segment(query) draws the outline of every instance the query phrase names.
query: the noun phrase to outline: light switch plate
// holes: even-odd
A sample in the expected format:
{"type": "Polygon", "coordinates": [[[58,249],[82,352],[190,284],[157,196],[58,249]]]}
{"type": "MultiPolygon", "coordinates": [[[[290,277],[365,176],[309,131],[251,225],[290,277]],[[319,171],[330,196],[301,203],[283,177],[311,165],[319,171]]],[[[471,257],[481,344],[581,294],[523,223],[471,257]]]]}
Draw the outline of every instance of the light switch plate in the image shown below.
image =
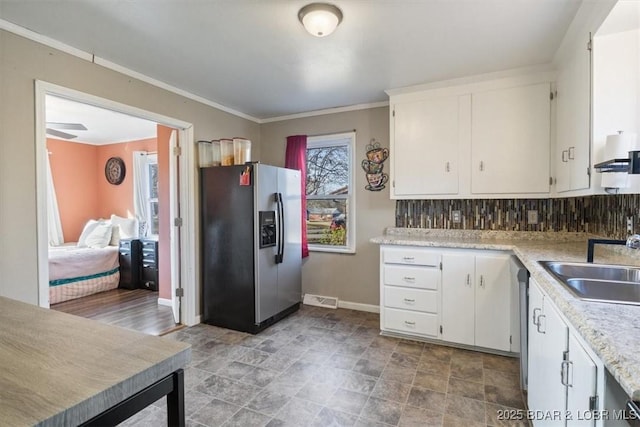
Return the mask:
{"type": "Polygon", "coordinates": [[[534,225],[538,224],[538,211],[536,210],[528,210],[527,213],[527,223],[530,225],[534,225]]]}
{"type": "Polygon", "coordinates": [[[461,211],[459,210],[453,210],[452,213],[452,222],[455,223],[460,223],[461,221],[461,211]]]}

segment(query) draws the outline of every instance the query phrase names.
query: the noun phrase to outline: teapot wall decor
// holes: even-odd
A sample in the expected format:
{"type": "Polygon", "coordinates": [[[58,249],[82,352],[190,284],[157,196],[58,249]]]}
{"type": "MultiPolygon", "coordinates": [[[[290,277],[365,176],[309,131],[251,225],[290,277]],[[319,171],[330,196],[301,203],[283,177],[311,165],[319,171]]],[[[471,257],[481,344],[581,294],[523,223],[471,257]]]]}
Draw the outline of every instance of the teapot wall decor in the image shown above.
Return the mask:
{"type": "Polygon", "coordinates": [[[371,191],[379,191],[385,188],[385,185],[388,180],[388,174],[383,172],[384,167],[384,163],[387,159],[389,155],[389,148],[381,148],[379,143],[374,138],[366,147],[366,158],[362,161],[361,165],[366,174],[367,184],[365,189],[371,191]]]}

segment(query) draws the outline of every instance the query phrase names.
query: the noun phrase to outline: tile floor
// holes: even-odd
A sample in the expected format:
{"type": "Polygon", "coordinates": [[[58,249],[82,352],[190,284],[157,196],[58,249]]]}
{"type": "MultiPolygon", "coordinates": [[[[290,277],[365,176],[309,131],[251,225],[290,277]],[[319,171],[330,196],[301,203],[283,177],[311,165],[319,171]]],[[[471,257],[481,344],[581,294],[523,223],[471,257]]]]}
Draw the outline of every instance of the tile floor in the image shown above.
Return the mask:
{"type": "MultiPolygon", "coordinates": [[[[203,324],[173,333],[166,337],[192,343],[192,361],[185,370],[185,401],[187,426],[269,426],[444,426],[527,425],[519,422],[499,420],[501,411],[524,408],[520,391],[517,359],[387,337],[379,336],[379,315],[342,309],[335,310],[304,306],[301,310],[255,336],[203,324]]],[[[128,426],[149,426],[166,425],[165,400],[161,399],[124,423],[128,426]]]]}

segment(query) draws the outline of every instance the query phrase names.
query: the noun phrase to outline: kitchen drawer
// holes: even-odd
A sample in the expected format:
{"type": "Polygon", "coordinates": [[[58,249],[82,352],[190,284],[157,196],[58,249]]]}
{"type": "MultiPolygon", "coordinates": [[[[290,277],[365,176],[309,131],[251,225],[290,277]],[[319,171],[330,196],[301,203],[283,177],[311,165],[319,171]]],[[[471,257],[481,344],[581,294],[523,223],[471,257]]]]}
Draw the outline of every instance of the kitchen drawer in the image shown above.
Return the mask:
{"type": "Polygon", "coordinates": [[[425,312],[436,313],[438,312],[438,295],[437,291],[412,289],[385,286],[384,291],[384,306],[387,307],[425,312]]]}
{"type": "Polygon", "coordinates": [[[417,248],[404,248],[400,247],[396,248],[390,247],[383,248],[383,262],[387,264],[403,264],[429,266],[437,267],[439,268],[441,260],[441,252],[417,248]]]}
{"type": "Polygon", "coordinates": [[[439,323],[437,314],[416,312],[412,311],[401,310],[384,307],[384,328],[407,333],[432,337],[438,337],[438,332],[439,323]]]}
{"type": "Polygon", "coordinates": [[[385,264],[383,268],[383,275],[384,285],[390,285],[424,289],[437,290],[441,275],[439,268],[431,267],[418,267],[391,265],[385,264]]]}

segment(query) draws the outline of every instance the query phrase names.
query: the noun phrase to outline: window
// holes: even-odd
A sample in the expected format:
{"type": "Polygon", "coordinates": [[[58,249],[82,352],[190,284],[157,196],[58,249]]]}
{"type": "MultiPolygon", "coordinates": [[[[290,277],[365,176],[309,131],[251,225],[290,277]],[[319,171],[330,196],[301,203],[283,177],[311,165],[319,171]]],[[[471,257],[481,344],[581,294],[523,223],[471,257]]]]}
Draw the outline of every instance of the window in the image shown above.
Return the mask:
{"type": "Polygon", "coordinates": [[[313,251],[355,252],[355,211],[353,157],[353,148],[355,144],[355,133],[346,133],[322,136],[312,137],[307,138],[306,185],[307,209],[307,230],[309,249],[313,251]]]}
{"type": "Polygon", "coordinates": [[[158,192],[158,169],[157,154],[148,154],[146,163],[147,169],[146,191],[145,198],[147,205],[148,219],[147,217],[148,231],[149,235],[159,235],[159,215],[158,192]]]}

